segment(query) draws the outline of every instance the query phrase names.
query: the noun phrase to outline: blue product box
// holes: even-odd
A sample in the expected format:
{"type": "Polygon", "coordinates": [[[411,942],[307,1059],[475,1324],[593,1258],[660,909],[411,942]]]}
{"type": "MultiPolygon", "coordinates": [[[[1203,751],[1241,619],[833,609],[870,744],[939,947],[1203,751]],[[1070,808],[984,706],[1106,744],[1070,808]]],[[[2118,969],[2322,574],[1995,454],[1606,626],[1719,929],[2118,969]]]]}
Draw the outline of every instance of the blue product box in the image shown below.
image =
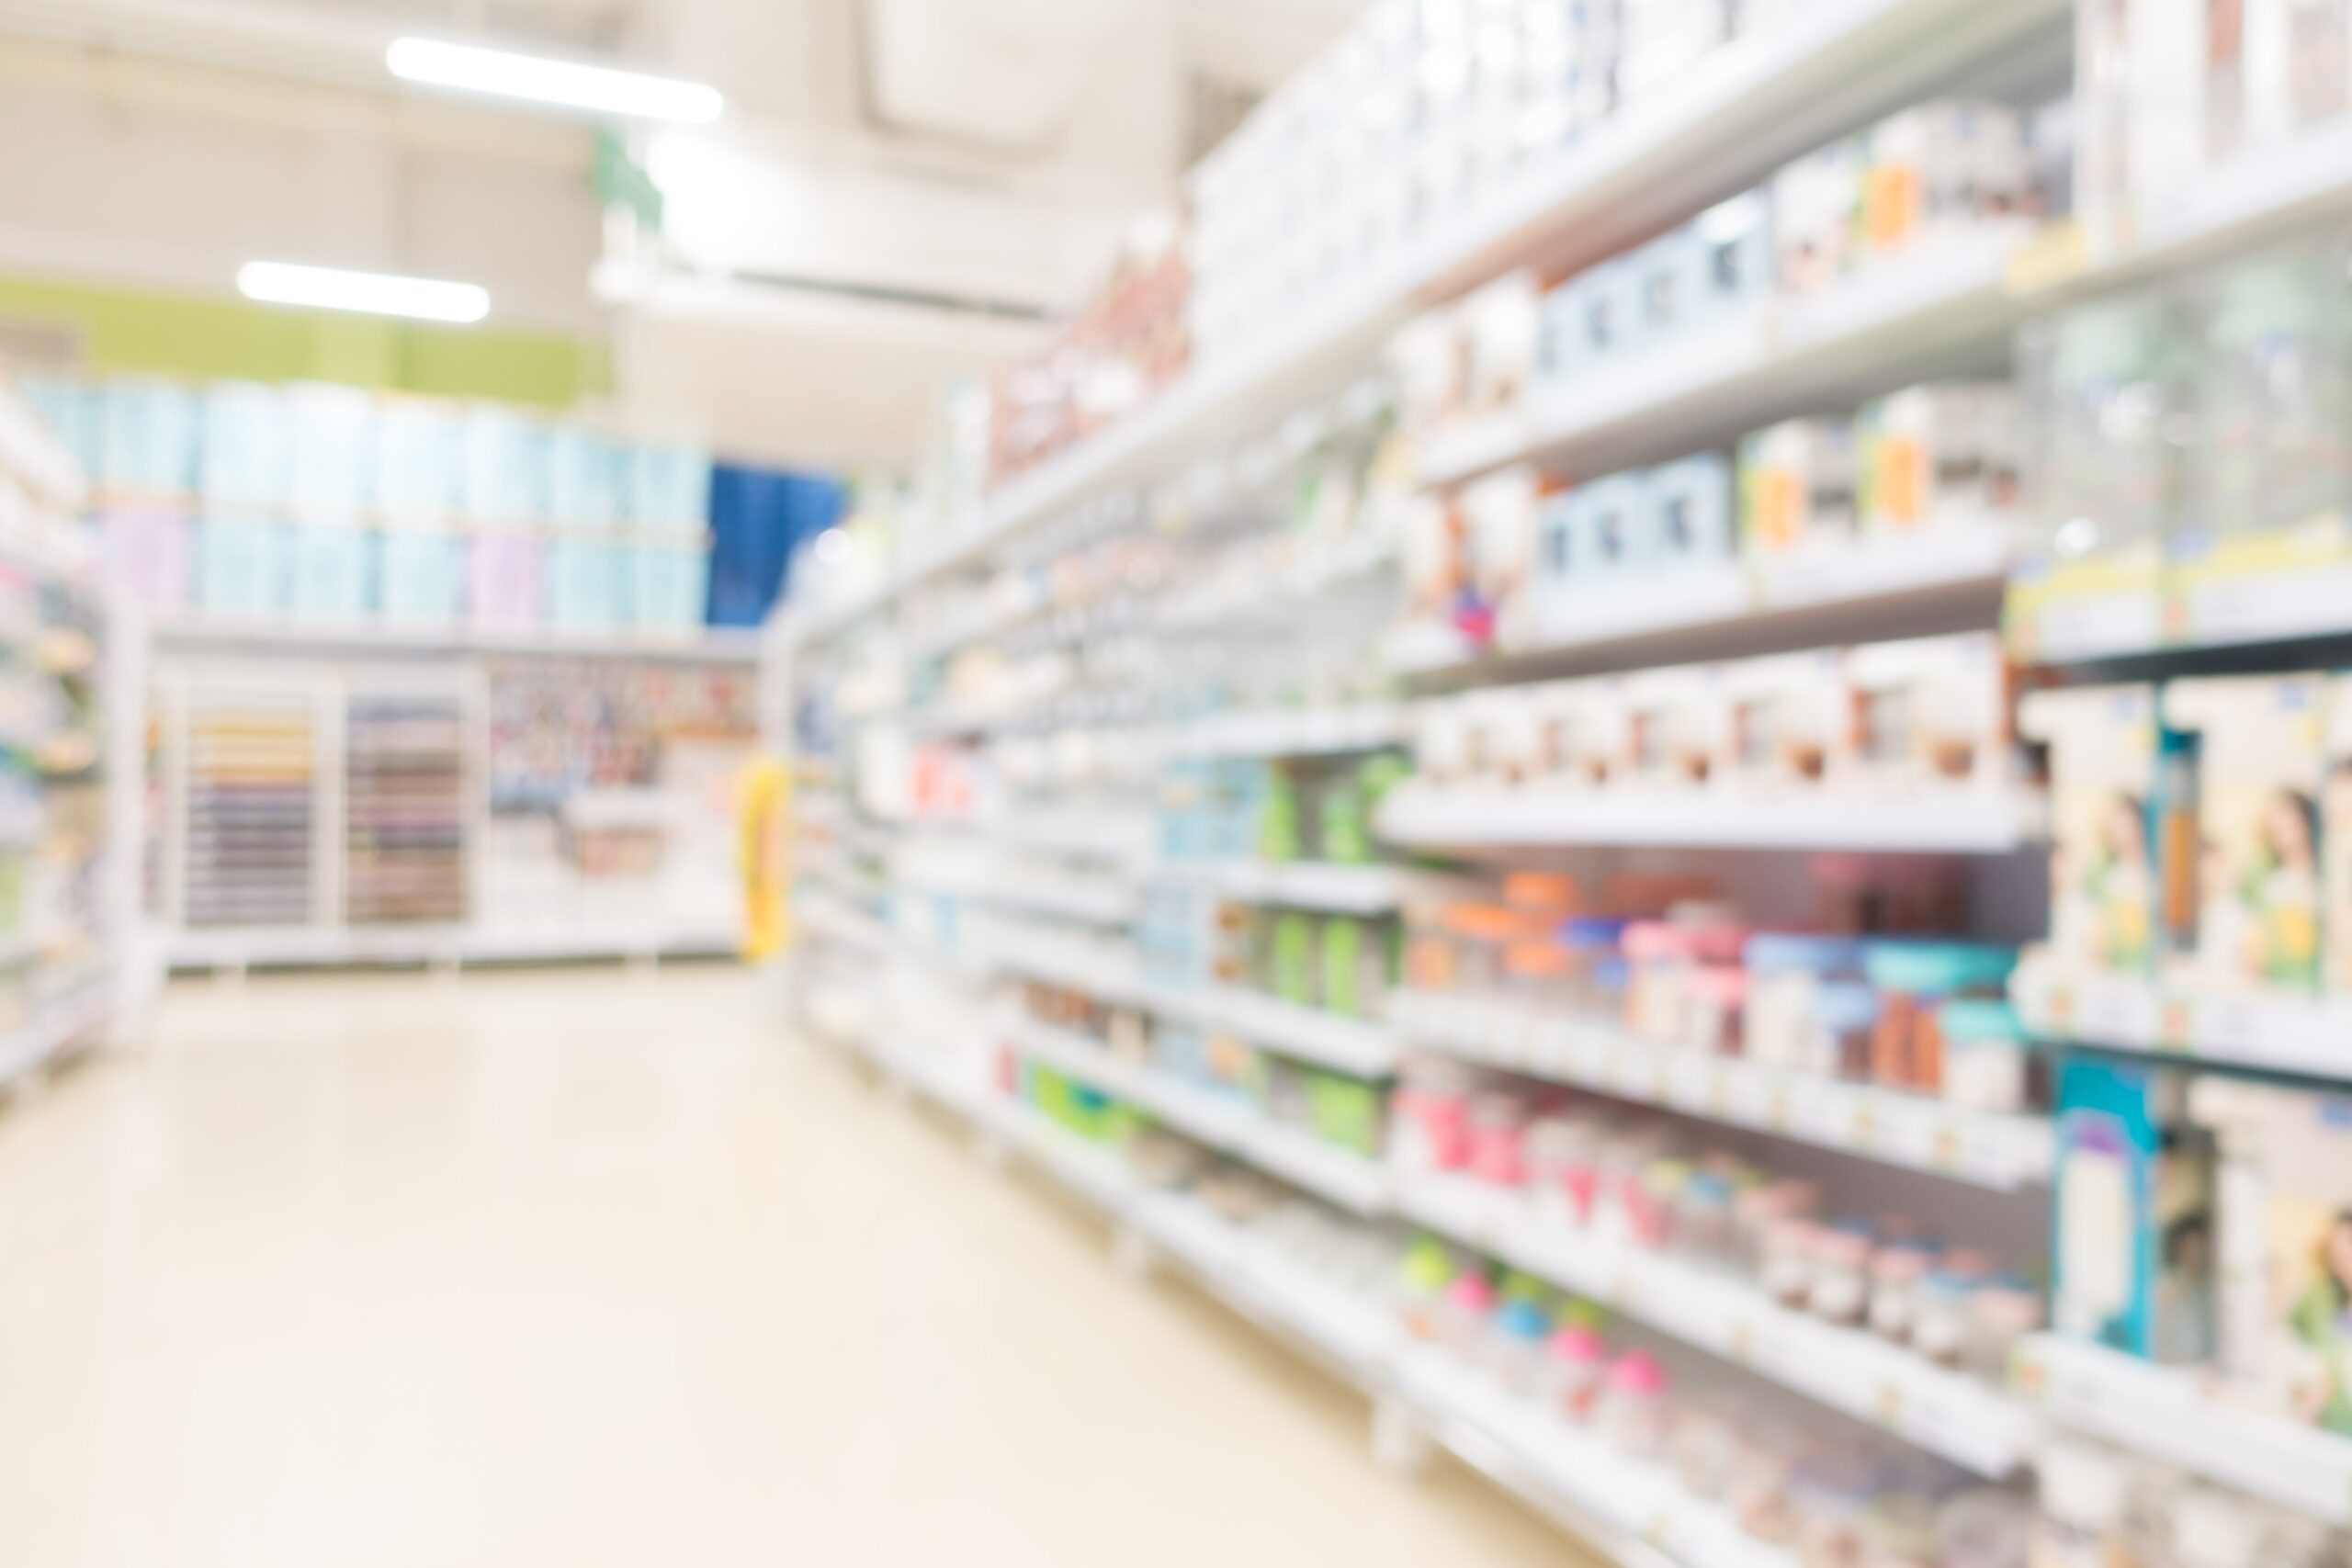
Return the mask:
{"type": "Polygon", "coordinates": [[[577,424],[556,425],[549,434],[548,509],[550,523],[559,529],[593,529],[611,526],[618,516],[615,466],[610,447],[598,434],[577,424]]]}
{"type": "Polygon", "coordinates": [[[279,512],[286,504],[288,479],[288,418],[284,396],[276,387],[250,381],[221,381],[207,386],[201,397],[201,436],[198,484],[199,495],[209,510],[279,512]]]}
{"type": "Polygon", "coordinates": [[[293,515],[308,520],[353,521],[364,515],[371,491],[370,467],[373,455],[375,404],[372,395],[354,388],[308,382],[285,388],[284,396],[289,423],[287,505],[293,515]]]}
{"type": "Polygon", "coordinates": [[[1649,520],[1642,531],[1649,542],[1651,564],[1657,570],[1668,570],[1725,559],[1733,554],[1736,530],[1731,467],[1722,454],[1708,453],[1669,463],[1650,471],[1645,490],[1649,520]]]}
{"type": "Polygon", "coordinates": [[[291,525],[290,613],[297,619],[327,624],[347,624],[364,621],[372,615],[379,544],[374,531],[348,524],[298,524],[291,525]]]}
{"type": "Polygon", "coordinates": [[[135,496],[169,499],[188,495],[195,484],[200,428],[199,404],[192,389],[162,378],[134,377],[110,380],[104,388],[102,454],[97,479],[101,488],[135,496]]]}
{"type": "Polygon", "coordinates": [[[435,400],[388,396],[380,400],[376,412],[373,476],[374,511],[390,518],[449,519],[458,512],[463,488],[464,444],[457,406],[435,400]]]}
{"type": "Polygon", "coordinates": [[[292,542],[288,526],[273,520],[211,516],[198,524],[196,607],[209,615],[236,618],[270,618],[285,613],[290,591],[292,542]]]}
{"type": "Polygon", "coordinates": [[[461,535],[431,528],[390,527],[380,534],[379,604],[382,619],[390,625],[435,626],[458,621],[465,613],[466,554],[461,535]]]}

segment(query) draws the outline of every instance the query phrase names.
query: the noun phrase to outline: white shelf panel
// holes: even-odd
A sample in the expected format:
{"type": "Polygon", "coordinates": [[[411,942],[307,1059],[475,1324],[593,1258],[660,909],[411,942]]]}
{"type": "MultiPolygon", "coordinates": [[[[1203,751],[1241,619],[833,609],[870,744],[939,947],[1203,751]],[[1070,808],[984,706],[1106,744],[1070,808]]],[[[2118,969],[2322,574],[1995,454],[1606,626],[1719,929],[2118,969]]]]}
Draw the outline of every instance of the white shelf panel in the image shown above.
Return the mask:
{"type": "Polygon", "coordinates": [[[2028,1462],[2035,1438],[2033,1415],[2002,1392],[1871,1336],[1780,1307],[1747,1280],[1708,1270],[1668,1255],[1615,1247],[1538,1222],[1518,1196],[1463,1179],[1419,1177],[1399,1180],[1398,1206],[1406,1217],[1879,1427],[1981,1475],[2002,1479],[2028,1462]]]}
{"type": "Polygon", "coordinates": [[[2037,1037],[2115,1050],[2256,1068],[2352,1082],[2352,998],[2305,996],[2201,984],[2192,978],[2164,978],[2067,967],[2041,953],[2029,955],[2012,977],[2011,991],[2023,1022],[2037,1037]]]}
{"type": "Polygon", "coordinates": [[[1656,1560],[1628,1549],[1634,1541],[1686,1568],[1796,1568],[1793,1555],[1747,1536],[1723,1507],[1693,1496],[1668,1470],[1625,1457],[1598,1434],[1550,1417],[1432,1348],[1415,1348],[1401,1354],[1395,1377],[1396,1393],[1428,1423],[1432,1435],[1469,1464],[1586,1538],[1611,1561],[1630,1565],[1656,1560]]]}
{"type": "Polygon", "coordinates": [[[1880,267],[1829,297],[1779,302],[1696,331],[1646,354],[1566,384],[1537,387],[1525,406],[1458,429],[1431,443],[1420,467],[1424,483],[1453,486],[1516,462],[1537,461],[1577,475],[1595,475],[1689,453],[1715,436],[1728,437],[1826,404],[1852,404],[1905,378],[1908,369],[1972,346],[2003,346],[2026,317],[2026,306],[2004,287],[2009,263],[2030,239],[2031,230],[2018,223],[1880,267]]]}
{"type": "Polygon", "coordinates": [[[1524,264],[1564,269],[1589,263],[1767,177],[1786,162],[1859,123],[1919,98],[1962,67],[2057,27],[2070,12],[2069,0],[1822,0],[1773,28],[1714,52],[1650,99],[1561,155],[1494,189],[1367,275],[1340,284],[1247,347],[1204,361],[1138,411],[1001,490],[876,587],[796,621],[802,644],[831,636],[918,583],[980,558],[1026,528],[1106,488],[1163,474],[1191,457],[1264,429],[1364,367],[1385,336],[1417,310],[1524,264]]]}
{"type": "Polygon", "coordinates": [[[1391,998],[1391,1022],[1407,1038],[1463,1059],[1540,1078],[2004,1191],[2047,1182],[2052,1160],[2053,1134],[2047,1118],[1973,1111],[1922,1096],[1824,1079],[1731,1057],[1641,1041],[1609,1022],[1581,1021],[1513,1006],[1506,1000],[1407,991],[1391,998]]]}
{"type": "Polygon", "coordinates": [[[1248,1319],[1300,1343],[1361,1387],[1374,1388],[1383,1381],[1397,1337],[1393,1320],[1384,1303],[1360,1296],[1314,1275],[1242,1229],[1224,1222],[1194,1200],[1170,1193],[1147,1193],[1137,1200],[1131,1218],[1136,1228],[1193,1273],[1221,1301],[1248,1319]]]}
{"type": "Polygon", "coordinates": [[[741,934],[731,929],[626,930],[622,929],[509,932],[469,927],[320,928],[182,930],[166,938],[166,962],[174,968],[336,965],[366,964],[446,964],[562,961],[571,959],[728,956],[741,953],[741,934]]]}
{"type": "Polygon", "coordinates": [[[425,627],[318,625],[178,615],[154,616],[150,628],[159,649],[218,653],[243,650],[371,654],[511,654],[753,664],[760,659],[758,631],[713,628],[697,635],[571,632],[552,628],[514,631],[460,626],[425,627]]]}
{"type": "Polygon", "coordinates": [[[1954,520],[1896,537],[1852,542],[1774,558],[1690,569],[1653,582],[1610,587],[1580,601],[1565,600],[1532,620],[1521,639],[1488,654],[1468,657],[1443,639],[1420,649],[1405,640],[1386,662],[1395,674],[1464,682],[1514,669],[1639,653],[1643,663],[1672,663],[1691,656],[1674,652],[1676,643],[1723,641],[1748,632],[1786,646],[1822,646],[1880,630],[1871,620],[1917,614],[1925,599],[1981,598],[1989,623],[2014,555],[2010,530],[2001,523],[1954,520]]]}
{"type": "Polygon", "coordinates": [[[886,955],[894,946],[889,931],[880,920],[837,899],[829,897],[797,901],[794,915],[808,932],[836,941],[873,956],[886,955]]]}
{"type": "Polygon", "coordinates": [[[1272,904],[1326,912],[1371,916],[1396,908],[1403,892],[1405,874],[1389,865],[1311,863],[1162,861],[1155,863],[1149,874],[1155,882],[1195,888],[1235,901],[1272,904]]]}
{"type": "Polygon", "coordinates": [[[1379,811],[1378,831],[1389,842],[1414,847],[1628,846],[2005,854],[2029,845],[2041,830],[2043,811],[2037,796],[1995,790],[1879,797],[1829,792],[1774,798],[1746,798],[1695,791],[1586,794],[1566,791],[1442,788],[1409,782],[1391,792],[1379,811]]]}
{"type": "Polygon", "coordinates": [[[1221,1153],[1259,1167],[1342,1208],[1366,1215],[1385,1212],[1389,1198],[1388,1174],[1381,1164],[1267,1119],[1254,1108],[1116,1057],[1092,1042],[1016,1015],[1003,1021],[1003,1031],[1023,1053],[1144,1110],[1172,1128],[1221,1153]]]}
{"type": "Polygon", "coordinates": [[[1160,749],[1166,756],[1211,759],[1323,756],[1374,750],[1401,742],[1407,732],[1405,711],[1395,704],[1375,703],[1321,708],[1283,709],[1223,714],[1171,728],[1164,734],[1160,749]]]}
{"type": "Polygon", "coordinates": [[[1381,1024],[1300,1006],[1238,987],[1210,985],[1182,987],[1157,983],[1146,988],[1145,1002],[1153,1011],[1232,1034],[1261,1048],[1357,1077],[1380,1078],[1395,1072],[1400,1052],[1395,1035],[1381,1024]]]}
{"type": "Polygon", "coordinates": [[[988,962],[1009,973],[1087,994],[1114,1006],[1145,1006],[1138,960],[1132,953],[1109,955],[1094,946],[1057,940],[1041,933],[1025,931],[1018,933],[1003,932],[991,937],[985,945],[988,962]]]}
{"type": "Polygon", "coordinates": [[[2352,1440],[2226,1401],[2183,1370],[2156,1366],[2121,1352],[2052,1335],[2032,1340],[2019,1357],[2018,1385],[2034,1395],[2050,1423],[2096,1437],[2342,1528],[2352,1527],[2352,1440]]]}

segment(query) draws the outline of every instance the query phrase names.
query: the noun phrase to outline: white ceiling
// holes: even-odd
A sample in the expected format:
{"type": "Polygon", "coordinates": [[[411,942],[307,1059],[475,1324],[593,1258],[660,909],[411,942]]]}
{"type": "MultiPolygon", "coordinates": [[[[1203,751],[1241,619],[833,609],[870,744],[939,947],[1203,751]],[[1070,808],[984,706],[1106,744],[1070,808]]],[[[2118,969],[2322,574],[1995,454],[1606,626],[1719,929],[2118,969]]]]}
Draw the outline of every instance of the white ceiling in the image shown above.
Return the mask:
{"type": "Polygon", "coordinates": [[[860,288],[1066,309],[1081,297],[1132,214],[1171,195],[1187,143],[1192,77],[1262,88],[1281,79],[1337,32],[1363,0],[0,0],[0,92],[47,96],[19,107],[44,132],[44,167],[0,176],[0,271],[69,265],[225,289],[232,259],[265,244],[342,263],[501,278],[499,317],[516,324],[608,323],[631,404],[663,407],[746,454],[872,462],[911,451],[943,378],[1002,364],[1029,335],[967,314],[843,299],[860,288]],[[656,167],[684,172],[672,196],[671,249],[691,273],[754,275],[763,288],[685,276],[616,316],[589,291],[600,245],[582,193],[587,138],[571,124],[455,111],[396,95],[379,67],[384,40],[412,28],[602,53],[714,82],[729,95],[729,114],[712,132],[653,139],[656,167]],[[528,235],[501,231],[476,193],[503,189],[506,209],[565,215],[528,235]],[[235,191],[234,202],[153,201],[135,192],[235,191]],[[8,33],[64,41],[70,57],[4,41],[8,33]],[[827,286],[812,294],[776,286],[796,278],[827,286]]]}

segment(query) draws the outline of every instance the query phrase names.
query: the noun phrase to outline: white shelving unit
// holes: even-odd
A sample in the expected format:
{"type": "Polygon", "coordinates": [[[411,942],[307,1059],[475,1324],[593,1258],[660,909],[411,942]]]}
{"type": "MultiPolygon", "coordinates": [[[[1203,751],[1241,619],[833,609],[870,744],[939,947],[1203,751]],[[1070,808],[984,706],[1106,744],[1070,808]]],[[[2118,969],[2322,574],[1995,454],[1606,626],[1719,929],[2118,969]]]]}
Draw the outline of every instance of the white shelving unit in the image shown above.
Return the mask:
{"type": "Polygon", "coordinates": [[[1856,404],[1892,377],[1973,350],[1997,354],[2026,317],[2027,303],[2006,287],[2010,263],[2034,237],[2023,222],[1890,264],[1821,299],[1781,302],[1693,333],[1597,377],[1532,393],[1526,406],[1459,428],[1433,441],[1421,460],[1422,478],[1432,486],[1458,485],[1511,463],[1535,461],[1589,476],[1679,456],[1713,437],[1728,439],[1808,408],[1856,404]]]}
{"type": "Polygon", "coordinates": [[[1148,1190],[1105,1151],[1080,1143],[1029,1111],[976,1091],[919,1052],[892,1048],[870,1034],[843,1030],[842,1042],[886,1075],[970,1126],[985,1145],[1015,1153],[1080,1199],[1102,1212],[1128,1238],[1126,1257],[1171,1262],[1233,1312],[1296,1348],[1374,1400],[1376,1446],[1409,1450],[1411,1437],[1433,1440],[1562,1525],[1610,1562],[1640,1568],[1665,1561],[1693,1568],[1794,1568],[1789,1553],[1744,1535],[1722,1507],[1693,1496],[1668,1469],[1627,1460],[1594,1433],[1549,1417],[1432,1348],[1409,1345],[1380,1300],[1353,1293],[1303,1269],[1247,1231],[1222,1220],[1190,1197],[1148,1190]]]}
{"type": "Polygon", "coordinates": [[[1999,1480],[2026,1466],[2033,1450],[2036,1426],[2030,1411],[1987,1382],[1940,1367],[1860,1329],[1849,1329],[1778,1306],[1746,1280],[1712,1272],[1668,1254],[1616,1247],[1540,1223],[1522,1200],[1465,1179],[1414,1177],[1398,1182],[1398,1208],[1409,1219],[1893,1434],[1982,1476],[1999,1480]]]}
{"type": "Polygon", "coordinates": [[[1106,1047],[1016,1015],[1003,1020],[999,1028],[1023,1053],[1134,1105],[1210,1148],[1254,1165],[1344,1209],[1368,1215],[1386,1212],[1389,1195],[1387,1173],[1379,1162],[1318,1140],[1309,1134],[1272,1122],[1255,1108],[1114,1056],[1106,1047]]]}
{"type": "Polygon", "coordinates": [[[1673,89],[1487,199],[1244,352],[1203,364],[1133,415],[1009,486],[872,586],[798,619],[793,636],[804,646],[828,637],[892,603],[910,587],[980,559],[1030,528],[1111,486],[1168,473],[1192,457],[1273,423],[1361,370],[1387,334],[1415,311],[1524,263],[1563,268],[1595,259],[1754,183],[1841,130],[1913,100],[1965,62],[1988,59],[2064,23],[2070,0],[1824,0],[1770,31],[1723,49],[1683,74],[1673,89]]]}
{"type": "Polygon", "coordinates": [[[1164,862],[1155,863],[1148,874],[1153,882],[1204,890],[1234,901],[1271,904],[1325,912],[1366,915],[1383,914],[1398,907],[1407,874],[1389,865],[1262,862],[1164,862]]]}
{"type": "Polygon", "coordinates": [[[1237,987],[1214,985],[1183,987],[1155,985],[1144,988],[1143,1003],[1155,1012],[1228,1032],[1268,1050],[1357,1077],[1380,1077],[1394,1072],[1400,1054],[1396,1037],[1381,1024],[1302,1006],[1237,987]]]}
{"type": "Polygon", "coordinates": [[[2352,1080],[2352,998],[2260,992],[2182,979],[2070,969],[2041,954],[2022,964],[2011,979],[2012,997],[2028,1029],[2041,1038],[2183,1060],[2261,1069],[2343,1082],[2352,1080]]]}
{"type": "Polygon", "coordinates": [[[456,626],[436,627],[253,621],[206,615],[162,615],[150,620],[151,636],[160,651],[218,654],[431,655],[516,654],[583,658],[667,660],[751,665],[760,659],[760,633],[715,628],[695,636],[579,632],[550,628],[514,631],[456,626]]]}
{"type": "Polygon", "coordinates": [[[2181,1370],[2161,1367],[2099,1346],[2048,1336],[2033,1340],[2020,1356],[2018,1382],[2054,1426],[2083,1433],[2339,1527],[2352,1529],[2352,1440],[2249,1407],[2181,1370]]]}
{"type": "Polygon", "coordinates": [[[1712,793],[1622,790],[1587,795],[1562,791],[1447,788],[1408,783],[1391,792],[1379,811],[1379,831],[1391,842],[1418,847],[1466,849],[1522,846],[1640,846],[1714,849],[1855,851],[1902,853],[2001,854],[2034,843],[2045,822],[2041,801],[2028,794],[1991,789],[1897,796],[1845,795],[1834,791],[1777,798],[1750,798],[1712,793]]]}
{"type": "Polygon", "coordinates": [[[1609,1022],[1536,1015],[1506,1004],[1407,991],[1392,1000],[1391,1017],[1398,1032],[1412,1042],[1463,1059],[1599,1093],[2006,1191],[2047,1183],[2052,1164],[2053,1134],[2047,1118],[1973,1111],[1919,1095],[1818,1078],[1746,1060],[1642,1041],[1609,1022]]]}

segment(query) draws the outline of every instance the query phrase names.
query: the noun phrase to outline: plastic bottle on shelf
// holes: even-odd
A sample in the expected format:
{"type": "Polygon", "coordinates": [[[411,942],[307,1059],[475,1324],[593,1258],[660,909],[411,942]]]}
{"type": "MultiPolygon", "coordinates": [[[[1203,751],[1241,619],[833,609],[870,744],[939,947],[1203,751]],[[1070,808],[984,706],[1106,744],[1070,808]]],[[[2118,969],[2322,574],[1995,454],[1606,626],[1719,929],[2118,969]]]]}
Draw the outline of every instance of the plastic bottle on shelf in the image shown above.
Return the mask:
{"type": "Polygon", "coordinates": [[[1548,1412],[1579,1426],[1593,1417],[1609,1364],[1608,1346],[1592,1325],[1572,1317],[1555,1330],[1545,1346],[1539,1401],[1548,1412]]]}
{"type": "Polygon", "coordinates": [[[1620,1451],[1634,1459],[1654,1460],[1662,1454],[1668,1435],[1667,1375],[1662,1366],[1645,1351],[1635,1350],[1620,1357],[1607,1371],[1598,1411],[1599,1425],[1609,1439],[1620,1451]]]}
{"type": "Polygon", "coordinates": [[[2124,1536],[2132,1472],[2122,1456],[2099,1446],[2065,1438],[2052,1438],[2044,1443],[2038,1462],[2041,1510],[2031,1533],[2030,1568],[2135,1568],[2124,1536]]]}

